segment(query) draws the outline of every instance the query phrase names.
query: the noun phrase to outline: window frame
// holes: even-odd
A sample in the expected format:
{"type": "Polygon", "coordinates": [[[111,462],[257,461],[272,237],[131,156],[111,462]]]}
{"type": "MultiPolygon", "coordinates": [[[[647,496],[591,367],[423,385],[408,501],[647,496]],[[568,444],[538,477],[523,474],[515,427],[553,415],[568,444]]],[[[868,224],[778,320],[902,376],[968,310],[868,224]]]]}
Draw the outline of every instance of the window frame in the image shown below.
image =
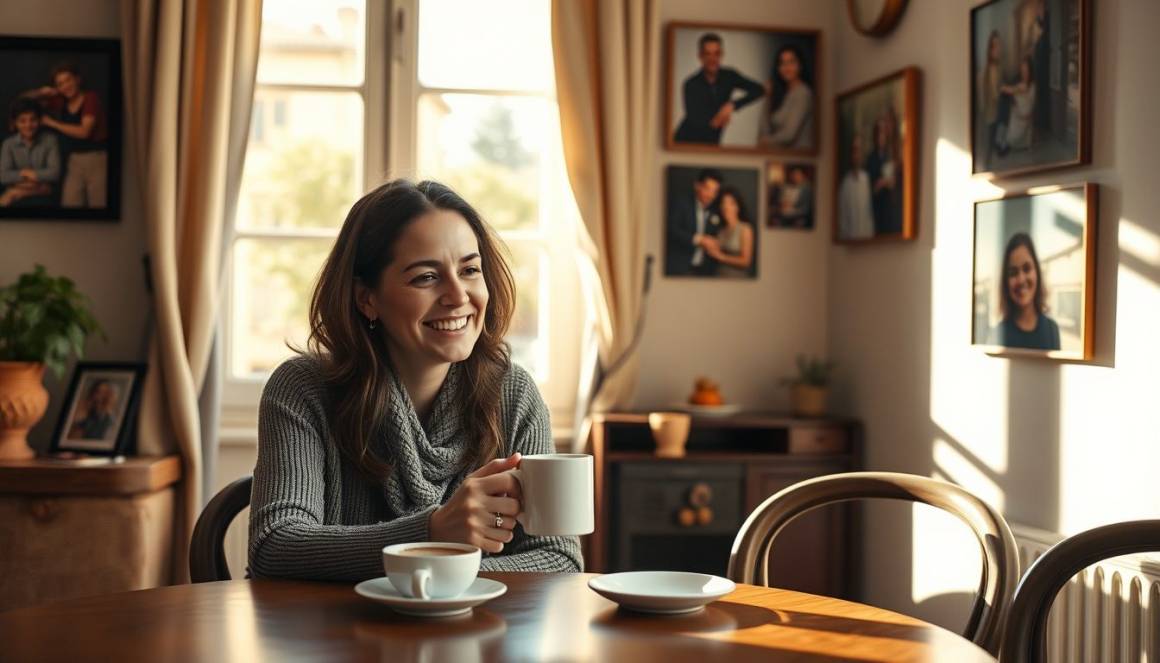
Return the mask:
{"type": "MultiPolygon", "coordinates": [[[[388,178],[405,177],[414,179],[423,175],[417,171],[417,128],[419,99],[424,94],[458,94],[512,96],[556,101],[553,92],[423,87],[418,80],[418,0],[365,0],[365,57],[363,81],[358,85],[256,82],[255,90],[278,89],[313,92],[357,92],[363,100],[363,157],[361,169],[364,192],[388,178]]],[[[579,277],[558,261],[541,258],[539,293],[538,329],[546,338],[539,358],[541,365],[553,364],[539,386],[550,408],[556,440],[571,436],[575,409],[575,387],[580,371],[578,355],[574,365],[556,360],[561,348],[578,348],[588,312],[580,303],[562,316],[549,313],[558,303],[549,283],[563,283],[579,292],[579,277]]],[[[225,443],[257,442],[257,408],[266,377],[233,377],[231,365],[233,312],[235,304],[234,263],[235,245],[240,240],[256,238],[313,240],[337,237],[339,228],[281,229],[234,228],[227,247],[224,292],[221,317],[222,395],[220,438],[225,443]]],[[[504,242],[536,245],[544,257],[576,249],[576,236],[544,226],[542,211],[538,229],[499,232],[504,242]]],[[[575,210],[569,187],[550,203],[557,208],[575,210]]],[[[544,162],[545,173],[552,168],[564,169],[562,163],[544,162]]],[[[577,213],[567,221],[580,224],[577,213]]],[[[273,115],[272,103],[263,112],[273,115]]],[[[265,129],[270,130],[273,117],[269,117],[265,129]]]]}

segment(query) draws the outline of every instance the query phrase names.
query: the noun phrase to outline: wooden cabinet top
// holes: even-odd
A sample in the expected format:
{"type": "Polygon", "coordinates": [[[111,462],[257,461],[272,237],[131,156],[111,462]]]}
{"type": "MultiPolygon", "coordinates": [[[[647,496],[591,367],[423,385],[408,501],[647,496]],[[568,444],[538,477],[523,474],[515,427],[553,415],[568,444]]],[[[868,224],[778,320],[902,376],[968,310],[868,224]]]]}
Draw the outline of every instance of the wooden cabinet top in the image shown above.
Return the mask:
{"type": "Polygon", "coordinates": [[[0,462],[0,494],[73,495],[93,495],[104,496],[137,494],[157,491],[178,482],[181,475],[181,461],[177,455],[129,457],[122,461],[96,465],[79,464],[74,462],[45,459],[0,462]]]}
{"type": "MultiPolygon", "coordinates": [[[[821,417],[817,418],[797,417],[787,413],[744,411],[735,414],[725,415],[702,415],[691,413],[695,426],[721,428],[814,428],[847,427],[859,423],[857,419],[842,417],[821,417]]],[[[649,410],[640,412],[612,412],[593,415],[593,423],[648,424],[649,410]]],[[[666,412],[673,410],[653,410],[666,412]]]]}

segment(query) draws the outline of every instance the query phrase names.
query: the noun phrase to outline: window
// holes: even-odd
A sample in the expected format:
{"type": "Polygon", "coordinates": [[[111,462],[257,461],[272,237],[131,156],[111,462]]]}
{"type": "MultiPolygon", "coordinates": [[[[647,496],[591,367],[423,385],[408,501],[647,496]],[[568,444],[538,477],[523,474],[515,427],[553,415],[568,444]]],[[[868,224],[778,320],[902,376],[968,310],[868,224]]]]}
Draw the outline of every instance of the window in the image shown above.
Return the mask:
{"type": "Polygon", "coordinates": [[[251,131],[230,258],[230,300],[226,316],[227,402],[240,407],[224,414],[225,425],[247,425],[267,374],[306,341],[310,289],[351,203],[389,175],[441,180],[459,191],[495,227],[510,249],[518,295],[517,316],[508,337],[516,360],[535,374],[558,426],[570,426],[583,314],[574,257],[577,215],[564,170],[555,98],[550,37],[550,0],[522,0],[504,3],[502,11],[474,0],[397,0],[389,16],[385,3],[356,0],[266,0],[251,131]],[[367,35],[389,35],[389,39],[367,39],[367,35]]]}

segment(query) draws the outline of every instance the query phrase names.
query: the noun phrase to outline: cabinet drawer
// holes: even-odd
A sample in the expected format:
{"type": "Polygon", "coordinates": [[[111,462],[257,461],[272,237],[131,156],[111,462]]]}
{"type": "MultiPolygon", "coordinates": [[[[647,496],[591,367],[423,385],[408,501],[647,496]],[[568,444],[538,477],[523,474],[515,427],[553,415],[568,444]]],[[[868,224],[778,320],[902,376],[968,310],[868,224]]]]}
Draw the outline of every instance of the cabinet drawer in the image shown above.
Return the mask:
{"type": "Polygon", "coordinates": [[[847,451],[847,439],[846,430],[839,428],[803,428],[795,427],[790,430],[788,452],[792,454],[799,454],[822,453],[826,454],[843,453],[847,451]]]}
{"type": "Polygon", "coordinates": [[[707,464],[685,463],[681,464],[625,463],[620,469],[616,500],[621,531],[635,533],[669,533],[702,534],[718,532],[735,532],[742,519],[743,496],[742,491],[744,471],[741,465],[716,463],[707,464]],[[679,516],[682,509],[695,509],[702,504],[710,510],[711,518],[708,522],[682,523],[679,516]]]}

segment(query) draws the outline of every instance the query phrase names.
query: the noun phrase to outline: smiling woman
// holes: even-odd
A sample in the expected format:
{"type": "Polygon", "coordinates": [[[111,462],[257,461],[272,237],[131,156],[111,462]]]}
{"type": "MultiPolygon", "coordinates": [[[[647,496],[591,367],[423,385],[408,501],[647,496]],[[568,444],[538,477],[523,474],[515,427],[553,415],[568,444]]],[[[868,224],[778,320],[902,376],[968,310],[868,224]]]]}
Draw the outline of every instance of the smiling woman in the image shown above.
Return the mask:
{"type": "Polygon", "coordinates": [[[530,375],[512,362],[504,338],[514,311],[515,289],[497,239],[472,206],[441,183],[396,181],[381,185],[353,206],[325,263],[311,301],[309,350],[275,370],[261,398],[258,453],[251,504],[249,570],[254,576],[361,581],[381,574],[380,552],[384,545],[417,541],[469,542],[489,554],[480,567],[486,570],[576,571],[582,567],[576,537],[530,537],[514,521],[521,508],[520,485],[510,472],[524,455],[553,452],[548,411],[530,375]]]}

